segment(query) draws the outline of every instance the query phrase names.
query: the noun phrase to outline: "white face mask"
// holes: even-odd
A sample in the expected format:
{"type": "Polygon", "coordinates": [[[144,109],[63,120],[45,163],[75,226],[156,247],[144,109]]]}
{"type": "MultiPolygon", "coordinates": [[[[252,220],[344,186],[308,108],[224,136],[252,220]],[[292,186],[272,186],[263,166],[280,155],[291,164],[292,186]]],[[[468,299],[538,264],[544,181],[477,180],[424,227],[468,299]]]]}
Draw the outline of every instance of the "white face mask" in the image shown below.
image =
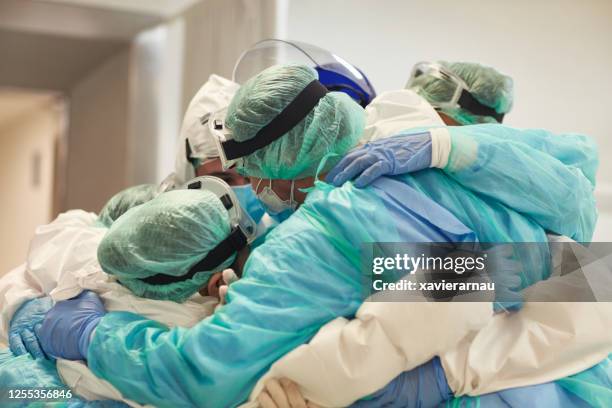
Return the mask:
{"type": "MultiPolygon", "coordinates": [[[[291,181],[290,200],[282,200],[271,187],[272,183],[271,179],[268,186],[264,186],[262,190],[256,195],[266,208],[268,213],[271,215],[277,215],[287,210],[294,211],[297,207],[297,203],[294,199],[294,180],[291,181]]],[[[263,179],[260,179],[256,187],[255,191],[259,191],[259,187],[263,179]]]]}

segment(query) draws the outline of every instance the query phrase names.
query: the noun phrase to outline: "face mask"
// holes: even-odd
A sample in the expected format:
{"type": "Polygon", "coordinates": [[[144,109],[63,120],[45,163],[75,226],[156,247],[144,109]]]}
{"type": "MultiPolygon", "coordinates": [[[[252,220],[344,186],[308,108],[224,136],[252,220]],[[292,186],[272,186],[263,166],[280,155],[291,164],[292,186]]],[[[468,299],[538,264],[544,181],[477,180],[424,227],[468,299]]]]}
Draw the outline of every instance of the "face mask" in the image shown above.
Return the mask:
{"type": "MultiPolygon", "coordinates": [[[[283,216],[287,215],[284,219],[288,218],[287,212],[289,215],[294,212],[297,206],[297,202],[294,201],[294,183],[293,179],[291,183],[290,200],[283,200],[271,189],[272,179],[268,186],[264,186],[262,190],[256,195],[266,208],[267,212],[274,217],[283,214],[283,216]]],[[[259,190],[259,185],[262,180],[261,178],[255,190],[259,190]]]]}
{"type": "Polygon", "coordinates": [[[250,184],[239,186],[232,186],[232,189],[236,195],[241,206],[244,211],[246,211],[256,224],[261,220],[261,219],[265,212],[265,210],[255,193],[250,184]]]}

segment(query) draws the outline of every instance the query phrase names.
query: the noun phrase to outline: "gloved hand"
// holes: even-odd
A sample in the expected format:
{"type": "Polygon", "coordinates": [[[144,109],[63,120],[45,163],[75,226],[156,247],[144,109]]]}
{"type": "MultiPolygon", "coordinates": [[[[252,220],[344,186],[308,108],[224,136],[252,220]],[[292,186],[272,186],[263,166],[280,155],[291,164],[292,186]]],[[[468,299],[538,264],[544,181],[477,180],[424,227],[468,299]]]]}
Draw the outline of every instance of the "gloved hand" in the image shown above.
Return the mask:
{"type": "Polygon", "coordinates": [[[240,278],[236,274],[233,269],[227,268],[222,272],[222,276],[223,284],[219,288],[219,296],[220,300],[218,305],[215,308],[215,310],[219,308],[226,303],[226,299],[229,285],[238,280],[240,278]]]}
{"type": "Polygon", "coordinates": [[[517,251],[521,249],[510,243],[497,245],[484,252],[487,257],[486,264],[488,277],[495,283],[495,300],[493,306],[495,312],[508,311],[517,311],[522,308],[523,302],[521,287],[523,269],[518,257],[517,251]]]}
{"type": "Polygon", "coordinates": [[[41,328],[37,333],[43,349],[47,355],[72,360],[85,360],[93,331],[106,312],[101,300],[96,294],[90,291],[84,291],[78,297],[57,303],[49,311],[45,317],[41,328]]]}
{"type": "Polygon", "coordinates": [[[399,408],[424,407],[436,407],[454,396],[448,385],[445,374],[438,357],[435,358],[424,364],[412,370],[404,372],[394,379],[382,389],[373,394],[367,399],[358,401],[351,406],[355,408],[388,408],[395,407],[399,408]]]}
{"type": "Polygon", "coordinates": [[[264,389],[258,397],[257,400],[262,408],[319,408],[318,405],[306,400],[302,395],[297,384],[286,378],[283,378],[279,380],[272,378],[267,380],[264,386],[264,389]]]}
{"type": "Polygon", "coordinates": [[[35,358],[47,358],[40,345],[37,337],[35,333],[40,327],[47,311],[53,306],[53,302],[51,298],[47,296],[41,298],[31,299],[26,302],[16,311],[11,320],[9,330],[9,346],[12,353],[16,356],[29,353],[35,358]]]}
{"type": "Polygon", "coordinates": [[[418,171],[430,167],[432,160],[432,138],[429,132],[400,135],[371,142],[347,154],[327,175],[327,182],[339,186],[351,179],[355,179],[354,185],[359,188],[363,188],[382,176],[403,174],[418,171]]]}
{"type": "Polygon", "coordinates": [[[223,271],[222,275],[224,284],[219,288],[220,302],[222,305],[226,303],[226,298],[228,289],[230,284],[231,284],[239,279],[233,269],[229,268],[223,271]]]}

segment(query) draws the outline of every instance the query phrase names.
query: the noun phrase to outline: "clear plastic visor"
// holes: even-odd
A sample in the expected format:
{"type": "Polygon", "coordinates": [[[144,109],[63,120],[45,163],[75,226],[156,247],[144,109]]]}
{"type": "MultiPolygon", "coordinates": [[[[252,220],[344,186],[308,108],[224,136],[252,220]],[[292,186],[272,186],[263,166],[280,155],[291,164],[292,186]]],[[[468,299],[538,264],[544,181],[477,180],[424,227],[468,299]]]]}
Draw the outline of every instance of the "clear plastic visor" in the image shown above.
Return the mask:
{"type": "Polygon", "coordinates": [[[341,75],[351,78],[364,89],[370,89],[370,85],[360,71],[355,67],[340,57],[328,51],[310,44],[294,41],[288,41],[277,39],[267,39],[257,43],[243,53],[236,62],[233,72],[233,81],[242,84],[252,77],[267,68],[275,65],[292,63],[306,65],[313,68],[322,67],[333,71],[341,75]]]}
{"type": "Polygon", "coordinates": [[[246,211],[244,211],[240,205],[238,198],[230,186],[224,181],[219,178],[211,176],[200,176],[191,180],[181,187],[184,189],[193,189],[210,191],[217,196],[228,212],[230,223],[232,227],[238,226],[247,238],[247,242],[250,243],[256,238],[256,224],[246,211]]]}

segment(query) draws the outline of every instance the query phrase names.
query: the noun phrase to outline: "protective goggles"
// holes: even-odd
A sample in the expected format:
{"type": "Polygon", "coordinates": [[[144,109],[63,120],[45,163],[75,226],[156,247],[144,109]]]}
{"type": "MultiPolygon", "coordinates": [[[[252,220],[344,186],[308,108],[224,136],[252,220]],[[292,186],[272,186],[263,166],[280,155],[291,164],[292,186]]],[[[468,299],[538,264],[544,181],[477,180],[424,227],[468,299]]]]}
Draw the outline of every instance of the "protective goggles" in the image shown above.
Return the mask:
{"type": "Polygon", "coordinates": [[[229,159],[228,156],[232,157],[231,152],[226,153],[225,149],[226,143],[233,140],[233,132],[226,126],[225,121],[227,113],[227,108],[224,108],[212,114],[212,115],[208,122],[209,131],[215,143],[222,166],[223,170],[227,170],[235,166],[237,162],[237,157],[229,159]]]}
{"type": "Polygon", "coordinates": [[[218,149],[223,169],[232,168],[240,158],[250,155],[256,151],[269,145],[291,130],[311,112],[317,104],[328,92],[327,88],[317,80],[313,80],[271,121],[265,126],[261,128],[253,138],[241,142],[234,140],[232,131],[225,124],[226,109],[216,112],[209,122],[210,129],[218,149]]]}
{"type": "Polygon", "coordinates": [[[448,99],[431,101],[432,106],[437,109],[455,109],[459,108],[478,116],[489,116],[494,118],[497,122],[502,123],[504,115],[481,103],[470,93],[468,85],[459,77],[438,63],[428,62],[420,62],[415,65],[405,88],[419,88],[423,82],[427,82],[433,79],[437,82],[437,86],[445,90],[444,94],[448,94],[448,99]]]}
{"type": "Polygon", "coordinates": [[[177,276],[158,274],[139,280],[152,285],[166,285],[191,279],[197,272],[215,270],[225,261],[252,242],[256,237],[256,224],[253,220],[241,207],[237,197],[229,185],[219,178],[210,176],[201,176],[193,179],[180,188],[209,191],[216,195],[227,211],[230,220],[231,230],[230,234],[214,248],[200,261],[191,267],[185,275],[177,276]]]}
{"type": "Polygon", "coordinates": [[[256,238],[256,223],[240,205],[238,198],[232,188],[224,181],[218,177],[208,176],[200,176],[191,180],[184,185],[181,189],[203,190],[211,192],[217,196],[227,211],[232,229],[239,228],[244,236],[247,242],[250,243],[256,238]]]}

